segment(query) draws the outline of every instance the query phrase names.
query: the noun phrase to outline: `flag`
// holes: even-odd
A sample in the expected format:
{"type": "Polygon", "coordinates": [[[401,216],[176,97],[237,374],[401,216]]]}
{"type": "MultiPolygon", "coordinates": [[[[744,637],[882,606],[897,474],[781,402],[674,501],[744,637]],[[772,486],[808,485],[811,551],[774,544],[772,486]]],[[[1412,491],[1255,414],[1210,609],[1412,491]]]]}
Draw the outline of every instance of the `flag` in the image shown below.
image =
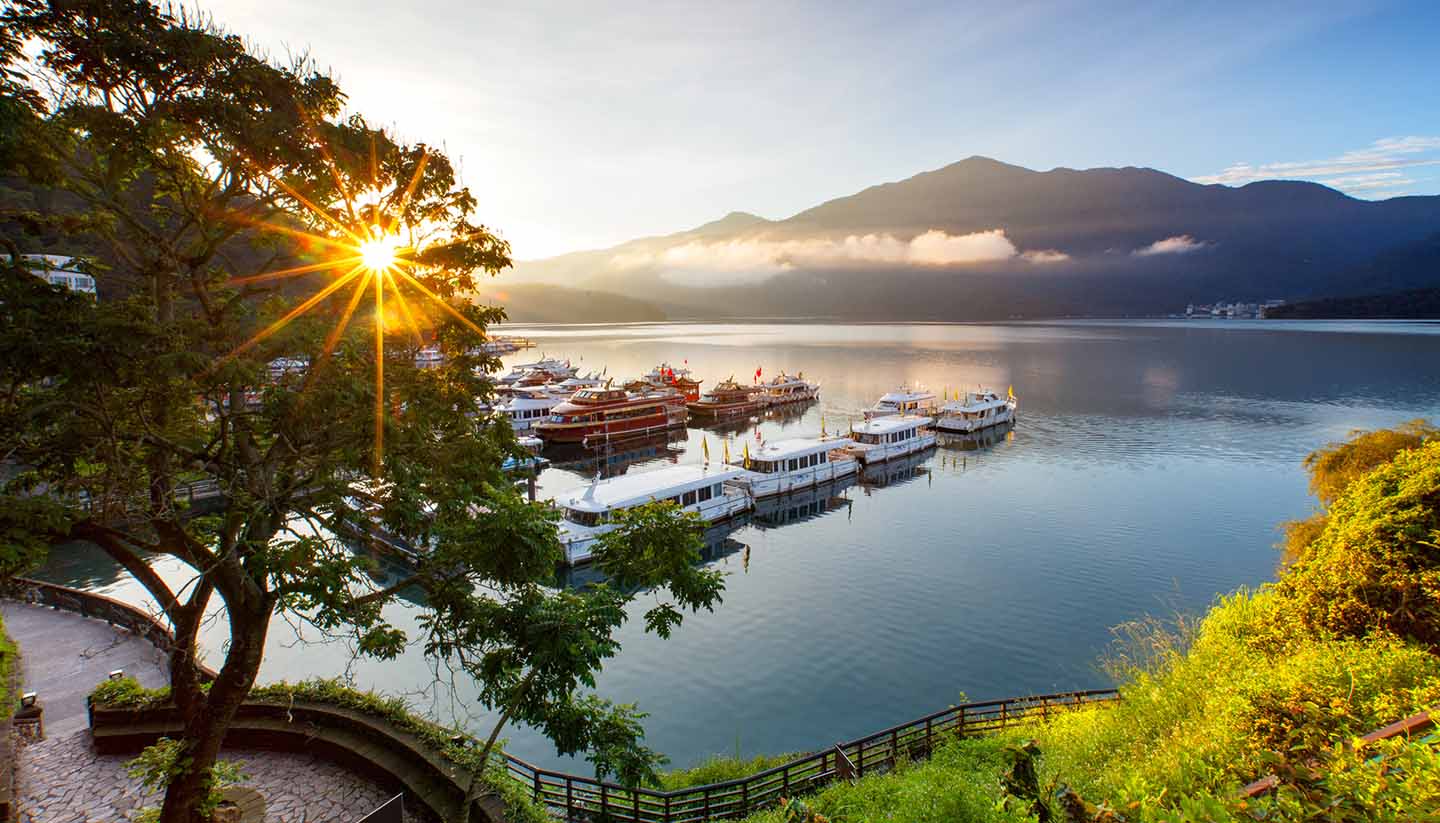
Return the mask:
{"type": "Polygon", "coordinates": [[[751,465],[748,442],[744,444],[743,460],[745,469],[749,470],[751,465]]]}
{"type": "Polygon", "coordinates": [[[758,381],[760,380],[762,375],[762,371],[761,367],[757,367],[755,374],[755,380],[758,381]]]}
{"type": "Polygon", "coordinates": [[[1007,395],[1008,399],[1013,400],[1015,399],[1015,395],[1013,389],[1013,385],[1010,385],[1007,391],[1007,395]]]}
{"type": "Polygon", "coordinates": [[[724,440],[722,443],[724,463],[728,465],[731,461],[728,445],[729,440],[724,440]]]}
{"type": "Polygon", "coordinates": [[[705,462],[708,464],[710,457],[708,445],[708,438],[702,438],[702,450],[705,462]]]}
{"type": "Polygon", "coordinates": [[[822,438],[827,436],[825,422],[825,418],[822,413],[821,422],[821,434],[822,438]]]}

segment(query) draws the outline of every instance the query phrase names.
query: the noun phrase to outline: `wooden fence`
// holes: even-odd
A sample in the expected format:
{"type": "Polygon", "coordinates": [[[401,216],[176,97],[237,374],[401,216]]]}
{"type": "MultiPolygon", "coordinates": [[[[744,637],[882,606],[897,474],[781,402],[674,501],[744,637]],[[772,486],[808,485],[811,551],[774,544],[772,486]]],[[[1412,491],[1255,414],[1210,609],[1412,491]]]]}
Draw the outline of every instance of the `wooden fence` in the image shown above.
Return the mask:
{"type": "Polygon", "coordinates": [[[588,777],[542,769],[509,754],[503,755],[507,773],[530,789],[535,800],[564,820],[627,823],[686,823],[743,817],[777,802],[781,798],[810,792],[836,780],[851,780],[892,769],[898,762],[925,759],[943,740],[992,733],[1084,707],[1118,700],[1118,692],[1106,689],[1033,696],[958,705],[867,736],[851,740],[743,778],[670,791],[634,789],[588,777]]]}

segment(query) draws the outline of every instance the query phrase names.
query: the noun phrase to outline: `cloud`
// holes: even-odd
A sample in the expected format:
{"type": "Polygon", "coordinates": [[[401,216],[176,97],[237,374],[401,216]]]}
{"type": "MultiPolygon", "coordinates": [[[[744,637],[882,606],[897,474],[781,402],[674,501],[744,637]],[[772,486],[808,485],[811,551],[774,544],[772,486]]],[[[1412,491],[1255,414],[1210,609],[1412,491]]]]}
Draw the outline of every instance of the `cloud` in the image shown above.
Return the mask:
{"type": "Polygon", "coordinates": [[[1218,174],[1193,178],[1196,183],[1240,185],[1261,180],[1278,179],[1307,180],[1324,184],[1356,197],[1377,198],[1409,193],[1416,182],[1406,170],[1430,166],[1440,166],[1440,136],[1405,136],[1379,139],[1366,148],[1349,151],[1332,158],[1306,162],[1279,162],[1256,165],[1244,162],[1231,165],[1218,174]]]}
{"type": "Polygon", "coordinates": [[[1070,255],[1060,251],[1052,249],[1045,250],[1033,250],[1024,252],[1020,255],[1022,259],[1028,262],[1038,264],[1046,264],[1066,262],[1072,259],[1070,255]]]}
{"type": "MultiPolygon", "coordinates": [[[[695,285],[723,285],[760,282],[777,274],[799,268],[847,267],[879,264],[913,266],[946,266],[1010,260],[1020,253],[1001,228],[955,236],[941,230],[930,230],[907,241],[890,234],[849,235],[842,239],[818,238],[796,240],[744,239],[716,242],[693,241],[661,250],[615,255],[610,264],[621,269],[656,267],[667,280],[695,285]]],[[[1064,255],[1054,251],[1038,252],[1041,256],[1064,255]]],[[[1057,262],[1051,256],[1037,262],[1057,262]]]]}
{"type": "Polygon", "coordinates": [[[1210,244],[1198,241],[1189,234],[1174,236],[1160,240],[1138,249],[1133,250],[1131,254],[1135,256],[1148,256],[1172,254],[1185,254],[1207,248],[1210,244]]]}

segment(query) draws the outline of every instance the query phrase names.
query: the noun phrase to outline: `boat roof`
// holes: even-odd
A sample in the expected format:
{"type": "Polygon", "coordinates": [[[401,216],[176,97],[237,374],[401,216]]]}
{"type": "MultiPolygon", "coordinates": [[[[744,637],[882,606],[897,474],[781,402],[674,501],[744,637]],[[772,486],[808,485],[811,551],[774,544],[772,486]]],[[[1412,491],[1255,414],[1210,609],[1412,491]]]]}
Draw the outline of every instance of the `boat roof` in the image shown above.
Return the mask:
{"type": "Polygon", "coordinates": [[[560,398],[547,395],[524,394],[516,395],[500,408],[514,410],[552,407],[560,402],[560,398]]]}
{"type": "Polygon", "coordinates": [[[587,512],[599,512],[638,505],[657,499],[668,497],[704,486],[752,474],[744,469],[718,465],[684,464],[633,474],[622,475],[560,493],[555,499],[557,504],[566,508],[587,512]]]}
{"type": "Polygon", "coordinates": [[[932,421],[930,417],[913,415],[894,415],[890,416],[878,417],[856,425],[851,429],[854,433],[877,434],[886,434],[911,428],[921,425],[927,425],[932,421]]]}
{"type": "Polygon", "coordinates": [[[852,443],[847,437],[826,437],[824,438],[795,438],[765,443],[751,454],[752,459],[767,460],[778,460],[843,447],[852,443]]]}
{"type": "Polygon", "coordinates": [[[935,399],[935,394],[929,391],[920,389],[900,389],[895,391],[889,392],[883,395],[878,402],[884,403],[889,402],[893,403],[925,399],[935,399]]]}

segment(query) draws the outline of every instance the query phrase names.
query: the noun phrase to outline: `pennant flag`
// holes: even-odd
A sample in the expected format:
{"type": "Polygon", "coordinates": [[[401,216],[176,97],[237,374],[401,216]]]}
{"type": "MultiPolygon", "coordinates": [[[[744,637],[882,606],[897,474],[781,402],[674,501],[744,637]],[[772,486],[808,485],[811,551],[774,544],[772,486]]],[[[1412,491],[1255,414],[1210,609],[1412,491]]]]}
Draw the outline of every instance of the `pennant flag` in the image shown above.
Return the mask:
{"type": "Polygon", "coordinates": [[[744,444],[744,451],[743,456],[744,468],[748,470],[751,464],[748,442],[744,444]]]}
{"type": "Polygon", "coordinates": [[[825,418],[822,413],[821,422],[821,434],[822,438],[827,436],[825,422],[825,418]]]}
{"type": "Polygon", "coordinates": [[[722,441],[723,455],[724,463],[728,465],[731,461],[728,445],[729,441],[727,440],[722,441]]]}
{"type": "Polygon", "coordinates": [[[702,449],[704,460],[707,464],[710,460],[710,455],[708,445],[708,438],[702,438],[702,449]]]}
{"type": "Polygon", "coordinates": [[[758,366],[755,375],[755,380],[760,381],[762,374],[762,368],[758,366]]]}
{"type": "Polygon", "coordinates": [[[1007,391],[1007,397],[1011,400],[1015,399],[1015,395],[1013,389],[1013,385],[1010,385],[1007,391]]]}

